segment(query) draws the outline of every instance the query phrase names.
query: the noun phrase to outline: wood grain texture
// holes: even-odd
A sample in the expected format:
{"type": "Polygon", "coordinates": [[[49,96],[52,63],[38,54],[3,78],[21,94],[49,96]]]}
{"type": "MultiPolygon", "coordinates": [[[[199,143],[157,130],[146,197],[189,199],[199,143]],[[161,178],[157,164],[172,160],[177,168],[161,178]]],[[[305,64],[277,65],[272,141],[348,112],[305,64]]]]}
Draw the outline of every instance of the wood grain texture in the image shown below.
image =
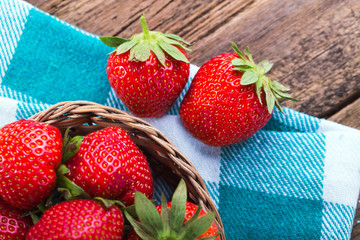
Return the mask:
{"type": "Polygon", "coordinates": [[[359,99],[345,107],[335,114],[331,116],[328,120],[334,121],[335,122],[340,123],[347,126],[355,128],[358,127],[360,119],[360,99],[359,99]]]}
{"type": "MultiPolygon", "coordinates": [[[[231,51],[230,41],[236,42],[240,48],[249,46],[257,62],[267,58],[275,64],[269,76],[280,81],[291,88],[294,96],[302,101],[298,103],[287,101],[284,105],[311,115],[331,120],[360,130],[360,0],[294,0],[290,1],[276,0],[196,0],[192,1],[176,0],[76,0],[27,0],[32,4],[45,11],[89,32],[99,35],[121,36],[127,38],[141,31],[139,18],[144,12],[149,26],[153,30],[175,33],[194,43],[189,57],[191,62],[197,65],[201,65],[211,58],[221,53],[231,51]]],[[[352,239],[360,240],[360,224],[356,224],[360,217],[360,209],[358,206],[352,239]]]]}

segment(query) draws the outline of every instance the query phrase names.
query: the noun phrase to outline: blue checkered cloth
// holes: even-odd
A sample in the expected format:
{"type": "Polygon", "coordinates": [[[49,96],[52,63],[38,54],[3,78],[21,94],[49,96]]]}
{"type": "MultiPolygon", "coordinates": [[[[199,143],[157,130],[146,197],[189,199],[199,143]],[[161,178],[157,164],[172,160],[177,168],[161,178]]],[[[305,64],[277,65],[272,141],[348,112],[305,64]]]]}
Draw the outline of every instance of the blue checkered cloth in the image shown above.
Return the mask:
{"type": "MultiPolygon", "coordinates": [[[[189,83],[169,113],[159,119],[146,119],[161,131],[193,162],[206,184],[223,220],[227,239],[350,239],[359,191],[360,177],[359,171],[360,161],[360,136],[359,131],[322,119],[317,118],[285,108],[286,116],[275,110],[270,121],[262,130],[246,141],[222,148],[206,146],[192,137],[183,127],[178,115],[179,105],[198,67],[192,65],[189,83]]],[[[69,100],[88,100],[127,111],[108,83],[105,68],[107,62],[108,54],[112,49],[103,45],[95,35],[86,32],[43,12],[29,4],[18,0],[0,0],[0,126],[22,118],[26,118],[58,102],[69,100]]],[[[165,189],[159,183],[156,187],[157,192],[165,189]]]]}

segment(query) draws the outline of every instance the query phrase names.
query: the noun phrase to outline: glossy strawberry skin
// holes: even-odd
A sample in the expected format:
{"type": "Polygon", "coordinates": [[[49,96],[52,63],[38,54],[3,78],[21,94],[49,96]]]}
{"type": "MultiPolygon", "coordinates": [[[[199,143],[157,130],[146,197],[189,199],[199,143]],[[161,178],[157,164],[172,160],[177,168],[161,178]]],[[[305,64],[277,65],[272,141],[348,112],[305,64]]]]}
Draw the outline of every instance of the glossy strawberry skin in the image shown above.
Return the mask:
{"type": "Polygon", "coordinates": [[[16,208],[10,205],[1,199],[0,200],[0,240],[11,239],[25,240],[26,235],[32,224],[31,218],[29,216],[25,217],[22,215],[25,213],[16,208]]]}
{"type": "Polygon", "coordinates": [[[235,53],[225,53],[212,58],[199,69],[192,82],[190,87],[183,100],[180,107],[180,116],[185,127],[194,137],[211,146],[226,146],[246,140],[254,134],[268,122],[271,116],[267,109],[265,102],[265,94],[261,90],[261,104],[256,93],[254,84],[245,86],[240,84],[242,73],[234,70],[231,60],[239,56],[235,53]]]}
{"type": "Polygon", "coordinates": [[[62,240],[73,239],[122,239],[124,224],[124,220],[121,212],[119,208],[115,206],[105,209],[101,203],[93,200],[87,200],[81,199],[62,202],[45,211],[41,218],[30,230],[27,236],[26,240],[36,240],[45,239],[49,240],[54,239],[62,240]]]}
{"type": "MultiPolygon", "coordinates": [[[[194,204],[190,202],[186,202],[186,212],[184,220],[184,223],[188,221],[195,213],[198,207],[194,204]]],[[[215,223],[213,223],[208,230],[198,237],[197,239],[204,237],[216,236],[218,233],[218,229],[215,223]]],[[[127,240],[141,240],[141,239],[136,233],[134,230],[131,230],[128,236],[127,240]]],[[[162,207],[161,205],[157,205],[156,208],[158,211],[161,215],[162,207]]],[[[200,217],[206,214],[203,210],[201,210],[199,216],[200,217]]],[[[171,202],[168,202],[167,205],[170,209],[171,207],[171,202]]],[[[219,235],[216,239],[216,240],[220,240],[220,236],[219,235]]]]}
{"type": "Polygon", "coordinates": [[[56,174],[55,170],[59,165],[61,161],[62,151],[62,138],[61,134],[57,128],[47,124],[29,120],[20,120],[9,124],[0,129],[0,181],[2,186],[0,189],[0,194],[3,199],[10,204],[20,209],[34,209],[42,201],[47,198],[55,186],[56,180],[56,174]]]}
{"type": "Polygon", "coordinates": [[[83,189],[87,193],[93,197],[102,197],[108,199],[113,199],[122,201],[125,205],[131,205],[134,201],[134,195],[135,191],[139,191],[145,194],[150,199],[153,194],[153,183],[150,169],[145,157],[132,140],[127,132],[118,127],[109,127],[86,135],[81,143],[79,151],[71,158],[66,162],[66,166],[69,168],[70,172],[67,177],[83,189]]]}
{"type": "MultiPolygon", "coordinates": [[[[174,103],[178,97],[188,81],[190,64],[180,61],[175,60],[166,54],[165,67],[161,64],[155,55],[151,52],[149,59],[145,62],[135,61],[129,61],[129,51],[121,54],[112,53],[108,59],[107,68],[107,73],[110,84],[121,100],[129,109],[135,115],[141,117],[159,117],[166,113],[174,103]]],[[[186,56],[185,50],[179,49],[186,56]]]]}

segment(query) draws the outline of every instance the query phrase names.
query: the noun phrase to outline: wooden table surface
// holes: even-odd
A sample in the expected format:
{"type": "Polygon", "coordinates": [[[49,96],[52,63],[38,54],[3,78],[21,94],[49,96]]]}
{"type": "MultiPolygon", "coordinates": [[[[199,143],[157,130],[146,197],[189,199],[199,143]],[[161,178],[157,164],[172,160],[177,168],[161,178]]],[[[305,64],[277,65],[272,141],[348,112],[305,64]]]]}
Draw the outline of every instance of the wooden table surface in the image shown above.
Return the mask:
{"type": "MultiPolygon", "coordinates": [[[[283,105],[317,117],[325,118],[360,130],[360,0],[293,0],[289,1],[277,0],[196,0],[192,1],[170,0],[76,0],[27,0],[28,2],[45,11],[84,30],[98,35],[117,36],[128,38],[133,34],[141,31],[139,18],[144,12],[149,28],[153,30],[174,33],[193,43],[193,51],[189,54],[190,62],[199,66],[218,54],[231,51],[230,41],[234,41],[242,49],[248,45],[257,62],[267,59],[275,64],[268,77],[278,80],[292,89],[292,95],[302,101],[297,103],[286,101],[283,105]]],[[[351,239],[360,240],[360,224],[356,224],[360,217],[360,207],[358,207],[351,239]]]]}

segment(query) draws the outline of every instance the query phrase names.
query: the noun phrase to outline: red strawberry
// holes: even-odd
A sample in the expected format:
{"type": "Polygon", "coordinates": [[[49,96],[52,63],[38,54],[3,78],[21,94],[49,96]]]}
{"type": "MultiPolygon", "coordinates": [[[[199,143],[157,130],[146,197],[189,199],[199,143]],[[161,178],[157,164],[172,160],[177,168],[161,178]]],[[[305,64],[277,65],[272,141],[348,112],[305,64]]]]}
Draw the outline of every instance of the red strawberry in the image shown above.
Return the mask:
{"type": "Polygon", "coordinates": [[[108,59],[107,68],[107,73],[110,84],[121,100],[129,109],[134,114],[141,117],[158,117],[166,113],[174,103],[187,83],[189,75],[189,63],[187,55],[184,49],[191,50],[181,45],[180,43],[189,44],[178,36],[171,34],[164,34],[160,32],[153,31],[149,31],[143,15],[141,19],[143,33],[132,36],[130,40],[114,37],[101,37],[100,39],[107,45],[113,47],[117,47],[108,59]]]}
{"type": "Polygon", "coordinates": [[[140,221],[138,223],[129,213],[125,212],[126,217],[134,228],[129,234],[127,240],[150,239],[173,239],[192,240],[206,238],[207,239],[220,240],[217,227],[214,221],[215,215],[214,213],[206,213],[193,203],[187,201],[186,183],[182,179],[175,191],[171,202],[167,203],[164,196],[162,196],[161,205],[156,206],[142,194],[136,191],[135,198],[135,209],[140,221]]]}
{"type": "Polygon", "coordinates": [[[258,65],[254,63],[252,56],[246,47],[245,54],[241,53],[237,47],[233,42],[233,48],[236,53],[225,53],[217,56],[211,59],[200,68],[194,78],[192,83],[181,104],[180,109],[180,116],[185,127],[194,137],[209,145],[216,146],[224,146],[240,142],[250,137],[263,127],[269,121],[275,104],[281,110],[282,110],[277,98],[283,98],[296,101],[289,94],[285,93],[288,89],[276,81],[272,81],[264,75],[269,71],[272,66],[267,60],[260,62],[258,65]]]}
{"type": "Polygon", "coordinates": [[[61,161],[62,151],[62,139],[61,134],[57,128],[44,123],[28,120],[20,120],[9,124],[0,129],[0,183],[1,181],[0,195],[5,201],[14,206],[21,209],[33,209],[42,201],[49,196],[55,186],[56,178],[56,174],[55,170],[59,165],[61,161]]]}
{"type": "Polygon", "coordinates": [[[74,239],[122,239],[124,224],[124,220],[120,209],[114,205],[107,209],[98,201],[80,199],[78,200],[65,201],[57,204],[45,211],[40,219],[30,230],[27,236],[26,240],[55,239],[63,240],[74,239]]]}
{"type": "Polygon", "coordinates": [[[25,237],[32,224],[31,218],[29,217],[23,217],[23,212],[8,204],[1,199],[0,200],[0,238],[1,240],[10,239],[14,239],[25,240],[25,237]]]}
{"type": "Polygon", "coordinates": [[[102,197],[102,198],[119,200],[126,205],[131,205],[134,200],[134,192],[139,191],[143,193],[150,199],[153,194],[153,182],[149,166],[145,157],[132,140],[127,132],[118,127],[109,127],[86,135],[82,141],[78,152],[65,163],[70,171],[66,176],[77,185],[81,187],[87,193],[93,197],[102,197]]]}

